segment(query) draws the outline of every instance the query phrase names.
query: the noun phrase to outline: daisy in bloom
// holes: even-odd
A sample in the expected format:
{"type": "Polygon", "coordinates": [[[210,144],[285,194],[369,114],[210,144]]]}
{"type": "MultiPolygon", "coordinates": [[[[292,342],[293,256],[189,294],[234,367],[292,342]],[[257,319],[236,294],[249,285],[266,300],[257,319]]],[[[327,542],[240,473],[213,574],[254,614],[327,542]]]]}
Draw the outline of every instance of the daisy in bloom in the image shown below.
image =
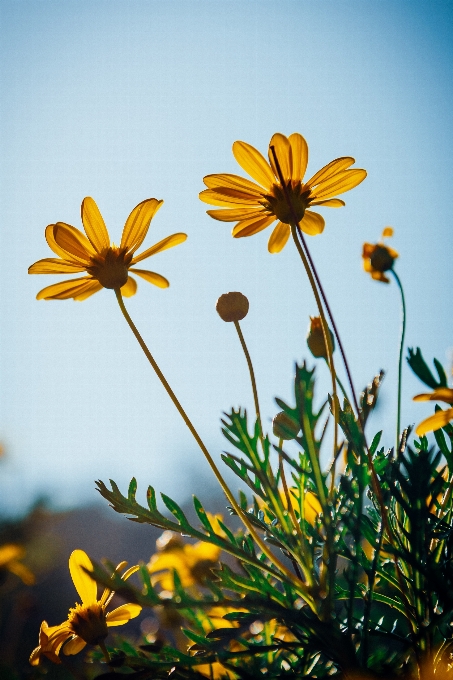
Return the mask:
{"type": "Polygon", "coordinates": [[[414,397],[414,401],[440,401],[448,403],[452,408],[444,410],[439,410],[433,415],[422,421],[416,428],[416,433],[418,436],[422,436],[429,432],[437,430],[445,426],[453,419],[453,388],[442,387],[434,390],[432,393],[420,394],[414,397]]]}
{"type": "Polygon", "coordinates": [[[382,233],[381,242],[374,244],[364,243],[362,255],[364,270],[370,274],[373,279],[387,283],[391,282],[384,272],[392,270],[395,259],[399,256],[397,251],[384,244],[384,238],[393,236],[394,231],[392,227],[385,227],[382,233]]]}
{"type": "Polygon", "coordinates": [[[335,197],[353,188],[365,179],[367,172],[362,169],[349,169],[356,161],[350,157],[343,157],[334,160],[320,170],[307,181],[303,181],[308,162],[308,146],[303,136],[295,132],[288,137],[276,132],[269,143],[269,163],[254,146],[238,140],[233,145],[233,153],[237,162],[255,181],[251,181],[240,176],[231,174],[214,174],[204,177],[204,183],[208,188],[200,193],[200,199],[204,202],[222,209],[207,211],[210,216],[220,221],[237,222],[232,231],[233,237],[238,238],[254,235],[278,220],[268,242],[268,252],[275,253],[282,251],[289,237],[294,213],[302,231],[310,236],[322,233],[325,223],[321,215],[308,209],[316,206],[341,207],[346,203],[335,197]],[[288,205],[270,146],[274,148],[293,210],[288,205]]]}
{"type": "MultiPolygon", "coordinates": [[[[55,663],[61,663],[59,656],[62,647],[65,655],[74,655],[81,651],[87,644],[103,646],[109,627],[123,625],[140,614],[142,608],[136,604],[124,604],[109,612],[105,611],[115,593],[106,587],[99,600],[97,597],[97,584],[83,569],[93,571],[93,566],[91,560],[83,550],[74,550],[71,555],[69,561],[69,567],[72,580],[82,602],[70,609],[67,620],[58,626],[49,626],[44,620],[41,626],[39,637],[39,646],[34,649],[30,657],[30,663],[37,666],[44,655],[55,663]]],[[[140,568],[136,565],[126,570],[121,577],[124,581],[140,568]]],[[[121,562],[114,572],[119,572],[127,567],[127,562],[121,562]]]]}
{"type": "Polygon", "coordinates": [[[136,206],[129,216],[124,227],[119,248],[110,242],[110,238],[101,214],[94,200],[88,196],[82,201],[81,216],[86,236],[79,230],[68,224],[61,222],[47,226],[45,234],[48,245],[58,257],[41,259],[28,269],[28,274],[71,274],[86,272],[86,276],[69,280],[46,287],[38,293],[37,299],[66,299],[83,300],[104,288],[120,290],[123,296],[129,297],[135,294],[137,287],[135,279],[129,275],[129,271],[162,289],[169,286],[168,280],[157,273],[134,267],[137,263],[164,250],[182,243],[188,237],[183,233],[177,233],[167,237],[138,255],[134,254],[142,244],[147,234],[151,220],[164,201],[153,198],[145,200],[136,206]]]}

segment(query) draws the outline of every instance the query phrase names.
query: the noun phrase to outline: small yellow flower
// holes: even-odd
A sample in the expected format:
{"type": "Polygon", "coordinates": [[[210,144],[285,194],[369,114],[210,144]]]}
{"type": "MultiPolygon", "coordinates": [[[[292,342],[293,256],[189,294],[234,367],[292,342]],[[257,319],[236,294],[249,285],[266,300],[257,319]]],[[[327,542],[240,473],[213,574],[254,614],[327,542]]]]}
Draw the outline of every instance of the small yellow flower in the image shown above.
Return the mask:
{"type": "Polygon", "coordinates": [[[386,283],[390,282],[385,273],[393,268],[394,261],[399,256],[397,251],[385,245],[383,239],[389,237],[393,236],[393,229],[390,227],[385,227],[382,233],[381,241],[375,244],[364,243],[362,254],[364,270],[370,274],[373,279],[386,283]]]}
{"type": "MultiPolygon", "coordinates": [[[[416,431],[417,436],[422,436],[431,431],[435,431],[443,427],[453,420],[453,407],[446,410],[439,410],[433,415],[424,420],[417,426],[416,431]]],[[[417,395],[414,397],[414,401],[440,401],[445,402],[453,406],[453,389],[451,388],[441,387],[436,389],[431,393],[426,393],[417,395]]]]}
{"type": "Polygon", "coordinates": [[[25,548],[16,544],[5,544],[0,547],[0,574],[3,572],[9,572],[14,574],[20,578],[25,585],[32,585],[35,581],[35,576],[21,561],[25,556],[25,548]]]}
{"type": "Polygon", "coordinates": [[[203,585],[205,579],[211,576],[211,569],[216,567],[221,551],[217,546],[203,542],[198,542],[194,544],[185,544],[174,532],[166,531],[157,542],[158,552],[152,556],[148,566],[149,571],[153,576],[153,584],[159,583],[163,590],[174,591],[173,570],[177,572],[184,588],[192,586],[196,584],[203,585]]]}
{"type": "Polygon", "coordinates": [[[59,222],[49,225],[44,232],[49,248],[59,257],[42,259],[32,265],[28,270],[28,274],[72,274],[86,271],[87,276],[51,285],[38,292],[37,299],[65,299],[84,300],[103,288],[120,289],[123,296],[129,297],[135,294],[137,287],[135,279],[128,275],[130,271],[158,287],[165,288],[169,286],[168,280],[155,272],[139,269],[133,266],[142,260],[181,243],[188,237],[183,233],[177,233],[165,238],[139,255],[133,256],[145,239],[152,219],[164,201],[153,198],[147,199],[136,206],[129,216],[124,227],[119,248],[110,242],[110,238],[103,219],[93,198],[88,197],[83,200],[81,208],[81,216],[86,235],[69,224],[59,222]]]}
{"type": "MultiPolygon", "coordinates": [[[[83,550],[74,550],[71,555],[69,561],[70,573],[75,587],[83,604],[76,603],[75,607],[70,609],[67,620],[60,625],[49,627],[46,621],[42,622],[39,637],[39,646],[34,649],[30,657],[30,665],[38,665],[44,655],[55,663],[60,663],[59,656],[62,647],[65,655],[73,655],[78,653],[88,644],[95,645],[103,642],[107,636],[109,627],[123,625],[140,614],[142,608],[138,605],[130,603],[122,605],[109,612],[105,611],[115,593],[106,587],[98,601],[97,596],[97,584],[83,569],[92,570],[93,566],[91,560],[83,550]]],[[[126,570],[121,577],[124,581],[140,568],[136,565],[126,570]]],[[[127,567],[127,562],[121,562],[114,571],[119,572],[127,567]]]]}
{"type": "MultiPolygon", "coordinates": [[[[268,247],[269,253],[281,252],[289,237],[292,217],[278,173],[272,152],[269,147],[269,164],[257,149],[241,140],[233,143],[233,153],[237,162],[256,182],[251,181],[240,176],[231,174],[215,174],[206,176],[203,181],[208,188],[200,193],[200,200],[223,209],[207,211],[210,216],[220,221],[237,222],[232,232],[234,238],[239,238],[254,235],[279,220],[269,239],[268,247]]],[[[293,209],[302,231],[310,235],[321,234],[325,225],[324,219],[318,214],[307,209],[315,206],[341,207],[346,204],[336,196],[352,189],[365,179],[367,172],[362,169],[348,169],[356,161],[350,157],[344,157],[333,160],[303,184],[303,180],[308,162],[308,146],[301,134],[295,132],[288,137],[276,132],[268,145],[274,147],[293,209]]]]}

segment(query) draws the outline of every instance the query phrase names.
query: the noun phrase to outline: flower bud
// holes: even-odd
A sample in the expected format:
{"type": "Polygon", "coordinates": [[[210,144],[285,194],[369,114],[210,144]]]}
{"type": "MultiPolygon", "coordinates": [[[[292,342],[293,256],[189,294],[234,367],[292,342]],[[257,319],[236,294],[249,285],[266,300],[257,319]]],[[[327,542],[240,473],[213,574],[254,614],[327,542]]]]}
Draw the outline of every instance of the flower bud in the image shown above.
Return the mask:
{"type": "MultiPolygon", "coordinates": [[[[310,325],[307,337],[307,344],[313,356],[317,358],[323,358],[327,359],[328,355],[324,335],[321,318],[319,317],[310,317],[310,325]]],[[[334,337],[329,328],[329,330],[332,346],[332,351],[334,351],[335,347],[334,337]]]]}
{"type": "Polygon", "coordinates": [[[395,259],[392,255],[388,247],[382,245],[376,244],[374,249],[370,256],[370,262],[371,266],[375,271],[380,272],[384,272],[392,269],[395,259]]]}
{"type": "Polygon", "coordinates": [[[232,322],[241,320],[247,315],[249,308],[249,301],[241,292],[230,292],[220,296],[216,304],[216,309],[221,319],[227,322],[232,322]]]}
{"type": "Polygon", "coordinates": [[[281,411],[273,418],[273,433],[277,438],[285,440],[291,440],[296,438],[300,430],[300,426],[296,419],[293,418],[285,412],[281,411]]]}

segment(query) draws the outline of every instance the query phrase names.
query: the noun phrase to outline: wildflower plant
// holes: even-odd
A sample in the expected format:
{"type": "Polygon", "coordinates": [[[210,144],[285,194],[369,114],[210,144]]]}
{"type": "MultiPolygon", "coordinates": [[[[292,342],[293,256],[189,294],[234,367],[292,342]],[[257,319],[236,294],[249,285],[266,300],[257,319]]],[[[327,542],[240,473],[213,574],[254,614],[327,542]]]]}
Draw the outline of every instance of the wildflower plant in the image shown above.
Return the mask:
{"type": "MultiPolygon", "coordinates": [[[[418,426],[415,439],[409,426],[401,427],[401,390],[406,310],[402,284],[394,268],[398,253],[382,243],[363,246],[364,269],[377,281],[388,283],[390,274],[400,290],[402,308],[395,446],[387,451],[381,445],[382,433],[370,430],[383,376],[382,370],[359,394],[356,390],[336,323],[304,235],[322,234],[325,219],[309,208],[344,206],[337,196],[356,187],[366,178],[366,170],[354,169],[351,156],[333,160],[304,183],[309,148],[301,134],[273,135],[268,150],[269,163],[255,148],[241,141],[233,144],[234,157],[254,181],[227,174],[208,175],[200,199],[219,208],[207,212],[216,220],[236,222],[233,237],[251,236],[278,220],[269,240],[269,252],[280,252],[291,235],[314,295],[319,314],[310,319],[306,358],[295,366],[291,400],[276,399],[276,411],[270,432],[264,429],[252,358],[245,341],[249,300],[237,291],[220,296],[216,311],[236,334],[247,365],[254,402],[253,414],[241,408],[227,410],[220,423],[228,447],[221,460],[239,478],[240,492],[232,491],[126,310],[122,296],[136,292],[127,275],[137,261],[185,240],[177,233],[135,257],[160,202],[150,198],[137,206],[127,221],[119,249],[111,244],[94,202],[84,199],[82,218],[88,238],[62,222],[46,228],[46,240],[61,260],[41,261],[32,266],[31,273],[86,271],[88,278],[42,290],[38,297],[83,299],[103,286],[114,290],[122,312],[140,346],[211,467],[227,499],[227,509],[234,521],[212,515],[195,496],[192,519],[174,500],[162,493],[160,502],[152,485],[147,490],[145,504],[138,499],[135,478],[125,494],[114,481],[97,481],[98,490],[116,512],[163,531],[155,554],[121,576],[120,570],[93,563],[82,551],[76,551],[71,572],[82,601],[83,621],[98,625],[95,632],[78,628],[79,609],[71,610],[68,621],[54,628],[42,623],[39,646],[32,652],[31,663],[55,662],[89,644],[96,646],[91,658],[102,658],[111,667],[105,678],[121,673],[133,678],[272,678],[411,679],[453,678],[453,533],[453,442],[452,409],[440,409],[418,426]],[[134,642],[119,638],[108,647],[107,627],[137,615],[141,608],[154,611],[158,626],[134,642]],[[319,403],[315,379],[326,363],[330,372],[331,390],[319,403]],[[109,614],[104,612],[112,591],[129,601],[109,614]],[[336,366],[342,360],[348,380],[345,387],[339,379],[336,366]],[[93,590],[96,580],[110,594],[97,600],[93,590]],[[425,434],[433,429],[437,446],[430,446],[425,434]],[[140,586],[126,578],[136,569],[140,586]],[[89,583],[90,595],[77,585],[89,583]]],[[[430,391],[415,399],[453,404],[452,392],[441,364],[435,359],[436,378],[419,351],[408,350],[408,364],[430,391]]],[[[383,239],[394,233],[386,226],[383,239]]]]}

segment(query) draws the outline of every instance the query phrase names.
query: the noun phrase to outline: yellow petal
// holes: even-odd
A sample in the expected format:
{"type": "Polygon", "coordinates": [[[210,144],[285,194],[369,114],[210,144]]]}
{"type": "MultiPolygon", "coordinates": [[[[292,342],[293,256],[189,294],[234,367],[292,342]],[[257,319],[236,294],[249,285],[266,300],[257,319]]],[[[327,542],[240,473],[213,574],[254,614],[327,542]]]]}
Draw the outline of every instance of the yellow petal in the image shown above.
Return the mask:
{"type": "Polygon", "coordinates": [[[69,254],[69,253],[61,248],[56,242],[54,236],[54,230],[56,226],[55,224],[51,224],[46,227],[45,232],[45,237],[48,244],[52,251],[64,260],[74,264],[79,265],[86,262],[85,255],[82,259],[69,254]]]}
{"type": "Polygon", "coordinates": [[[35,577],[32,571],[20,562],[16,561],[11,561],[7,566],[8,570],[12,573],[19,577],[25,585],[31,585],[35,583],[35,577]]]}
{"type": "Polygon", "coordinates": [[[275,221],[275,216],[271,215],[272,216],[266,216],[262,218],[255,218],[239,222],[233,229],[232,232],[233,237],[238,238],[246,237],[251,236],[263,230],[275,221]]]}
{"type": "Polygon", "coordinates": [[[203,181],[209,189],[230,189],[241,192],[247,195],[254,196],[258,199],[263,195],[263,189],[256,184],[244,178],[237,175],[223,173],[225,174],[216,174],[205,176],[203,181]]]}
{"type": "Polygon", "coordinates": [[[131,297],[136,294],[137,288],[137,284],[134,278],[130,276],[128,276],[127,282],[121,288],[121,294],[125,297],[131,297]]]}
{"type": "Polygon", "coordinates": [[[87,197],[82,201],[81,212],[81,216],[83,225],[88,238],[96,251],[99,253],[110,246],[110,238],[104,221],[96,203],[91,197],[87,197]]]}
{"type": "Polygon", "coordinates": [[[343,207],[345,206],[345,202],[340,199],[334,198],[333,199],[329,199],[316,201],[310,201],[310,206],[321,206],[335,208],[343,207]]]}
{"type": "Polygon", "coordinates": [[[292,154],[292,179],[296,181],[302,181],[305,174],[308,161],[308,146],[306,141],[303,136],[298,133],[293,133],[288,138],[291,146],[292,154]]]}
{"type": "Polygon", "coordinates": [[[315,200],[326,199],[350,190],[358,185],[366,178],[367,174],[365,170],[361,169],[355,170],[348,170],[335,176],[331,181],[327,180],[319,185],[312,193],[311,195],[315,200]]]}
{"type": "Polygon", "coordinates": [[[351,157],[342,157],[334,160],[329,163],[312,176],[312,178],[306,182],[306,185],[313,187],[320,183],[322,181],[326,179],[330,178],[336,174],[350,167],[355,161],[355,159],[351,157]]]}
{"type": "Polygon", "coordinates": [[[30,274],[50,274],[71,273],[75,273],[84,271],[84,267],[80,264],[76,264],[58,259],[54,258],[45,258],[35,263],[29,267],[28,272],[30,274]]]}
{"type": "Polygon", "coordinates": [[[290,143],[286,136],[280,133],[275,133],[271,139],[269,145],[269,160],[276,177],[279,177],[271,148],[273,147],[278,160],[283,177],[285,181],[289,181],[292,177],[292,152],[290,143]]]}
{"type": "Polygon", "coordinates": [[[22,546],[15,544],[5,544],[0,547],[0,567],[2,567],[12,560],[21,559],[25,556],[26,551],[22,546]]]}
{"type": "Polygon", "coordinates": [[[317,235],[323,232],[325,226],[325,222],[322,216],[317,213],[306,210],[303,218],[299,225],[302,231],[307,234],[312,236],[317,235]]]}
{"type": "Polygon", "coordinates": [[[261,185],[267,189],[271,187],[275,182],[275,178],[269,165],[266,160],[258,150],[251,145],[241,141],[236,141],[233,145],[233,153],[236,160],[243,169],[254,179],[261,185]]]}
{"type": "Polygon", "coordinates": [[[142,607],[136,604],[128,603],[130,604],[125,604],[113,610],[106,615],[107,627],[122,625],[126,623],[130,620],[136,617],[141,613],[142,607]]]}
{"type": "Polygon", "coordinates": [[[75,301],[82,301],[86,299],[102,289],[103,287],[97,280],[93,280],[86,283],[84,287],[81,287],[79,291],[74,291],[72,296],[75,301]]]}
{"type": "Polygon", "coordinates": [[[391,237],[392,237],[394,233],[394,229],[392,227],[388,226],[384,228],[382,234],[382,238],[391,237]]]}
{"type": "Polygon", "coordinates": [[[268,251],[271,253],[279,253],[283,249],[287,242],[290,235],[290,226],[284,223],[278,222],[272,233],[268,243],[268,251]]]}
{"type": "Polygon", "coordinates": [[[75,587],[84,605],[91,604],[96,601],[97,587],[96,582],[82,569],[84,568],[93,571],[93,566],[91,560],[83,550],[77,549],[72,552],[69,561],[69,567],[71,576],[75,587]]]}
{"type": "Polygon", "coordinates": [[[443,401],[449,403],[453,403],[453,389],[444,387],[435,389],[432,393],[425,393],[417,395],[412,399],[415,401],[443,401]]]}
{"type": "Polygon", "coordinates": [[[53,230],[53,234],[56,244],[66,252],[66,257],[69,255],[88,263],[90,262],[90,257],[96,254],[91,244],[88,240],[85,235],[81,233],[78,229],[64,223],[56,223],[53,230]]]}
{"type": "Polygon", "coordinates": [[[36,299],[68,299],[73,297],[79,293],[82,293],[88,285],[94,282],[93,278],[89,277],[83,277],[79,278],[73,279],[51,285],[43,289],[37,294],[36,299]]]}
{"type": "Polygon", "coordinates": [[[64,655],[74,655],[80,652],[85,647],[87,643],[83,639],[76,635],[64,645],[63,650],[64,655]]]}
{"type": "Polygon", "coordinates": [[[123,231],[120,248],[127,248],[131,253],[139,248],[146,236],[152,218],[163,203],[163,200],[159,200],[153,198],[144,200],[133,209],[126,222],[123,231]]]}
{"type": "Polygon", "coordinates": [[[133,268],[129,269],[136,274],[150,283],[158,287],[163,288],[168,288],[170,284],[168,280],[164,277],[154,272],[133,268]]]}
{"type": "Polygon", "coordinates": [[[165,238],[142,253],[138,255],[133,258],[131,264],[136,264],[136,263],[165,250],[176,246],[186,241],[187,237],[186,233],[176,233],[172,235],[165,238]]]}
{"type": "Polygon", "coordinates": [[[222,190],[219,189],[215,190],[207,189],[199,193],[200,200],[211,205],[230,207],[234,207],[237,205],[247,205],[256,208],[260,207],[260,204],[258,200],[255,196],[245,196],[231,190],[222,190]]]}
{"type": "Polygon", "coordinates": [[[437,411],[434,415],[430,416],[419,424],[416,429],[416,433],[418,436],[422,436],[431,431],[435,431],[448,424],[453,418],[453,408],[450,409],[437,411]]]}
{"type": "Polygon", "coordinates": [[[262,208],[256,209],[258,208],[250,208],[227,209],[217,210],[208,210],[207,214],[216,219],[220,221],[230,222],[231,221],[238,221],[253,218],[258,216],[262,214],[264,209],[262,208]]]}
{"type": "Polygon", "coordinates": [[[139,565],[135,565],[131,567],[121,576],[121,578],[123,581],[127,580],[130,576],[137,572],[140,568],[139,565]]]}

